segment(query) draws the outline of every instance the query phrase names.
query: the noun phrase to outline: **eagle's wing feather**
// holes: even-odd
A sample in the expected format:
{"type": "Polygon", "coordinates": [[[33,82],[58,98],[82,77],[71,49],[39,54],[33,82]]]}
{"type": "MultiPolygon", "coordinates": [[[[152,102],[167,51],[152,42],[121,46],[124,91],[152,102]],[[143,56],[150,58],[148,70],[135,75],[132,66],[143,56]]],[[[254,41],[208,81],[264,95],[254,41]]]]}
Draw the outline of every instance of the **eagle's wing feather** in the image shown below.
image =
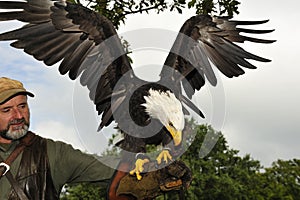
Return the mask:
{"type": "Polygon", "coordinates": [[[248,52],[233,42],[241,43],[247,41],[259,43],[272,43],[274,40],[259,39],[241,35],[242,32],[250,34],[262,34],[271,32],[274,30],[256,30],[236,27],[239,25],[256,25],[265,23],[269,20],[257,21],[236,21],[232,20],[228,17],[211,17],[207,15],[198,15],[187,20],[182,27],[165,62],[164,66],[161,73],[161,79],[169,79],[178,80],[175,76],[176,73],[172,72],[169,68],[173,69],[181,74],[180,82],[182,82],[184,89],[189,98],[205,84],[205,78],[213,85],[217,85],[217,80],[211,65],[210,61],[225,75],[230,78],[244,74],[242,67],[253,69],[257,68],[246,60],[250,59],[263,62],[269,62],[270,60],[261,57],[248,52]]]}
{"type": "Polygon", "coordinates": [[[0,40],[13,40],[12,46],[16,48],[22,49],[36,59],[41,61],[50,66],[59,63],[59,70],[61,74],[68,74],[72,81],[80,76],[80,80],[81,84],[88,87],[91,100],[95,103],[98,114],[103,114],[100,128],[108,125],[113,121],[112,109],[116,109],[124,99],[126,91],[121,86],[114,91],[114,87],[125,72],[131,72],[131,79],[137,79],[132,72],[131,67],[121,42],[111,21],[104,17],[80,5],[67,2],[63,0],[28,0],[23,2],[15,1],[0,1],[0,9],[8,9],[0,13],[0,21],[17,20],[27,23],[22,27],[5,33],[0,34],[0,40]],[[111,98],[115,96],[117,100],[112,103],[111,98]]]}

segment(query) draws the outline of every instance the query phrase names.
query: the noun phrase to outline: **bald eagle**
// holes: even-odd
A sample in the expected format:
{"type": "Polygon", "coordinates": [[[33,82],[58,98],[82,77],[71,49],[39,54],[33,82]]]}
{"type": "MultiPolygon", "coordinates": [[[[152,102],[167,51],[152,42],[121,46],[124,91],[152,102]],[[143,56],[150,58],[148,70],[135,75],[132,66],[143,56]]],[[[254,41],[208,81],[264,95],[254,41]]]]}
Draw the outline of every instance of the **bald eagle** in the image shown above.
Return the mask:
{"type": "Polygon", "coordinates": [[[169,146],[176,148],[182,143],[182,132],[184,128],[184,115],[189,114],[188,108],[204,117],[203,113],[190,100],[195,92],[203,86],[207,79],[210,84],[216,85],[217,80],[210,63],[211,62],[225,75],[230,78],[244,74],[242,67],[253,69],[257,67],[246,60],[250,59],[263,62],[271,61],[246,51],[234,43],[247,41],[259,43],[271,43],[275,40],[259,39],[241,35],[239,33],[259,34],[272,32],[274,30],[256,30],[237,27],[241,25],[259,25],[268,21],[235,21],[228,17],[214,17],[207,15],[201,15],[193,16],[185,22],[179,32],[162,68],[159,82],[149,82],[139,79],[134,73],[121,41],[111,21],[105,17],[83,6],[63,0],[27,0],[23,1],[0,1],[0,11],[0,21],[18,20],[26,23],[23,27],[0,34],[0,41],[13,40],[11,46],[23,50],[38,60],[43,61],[46,65],[51,66],[59,62],[59,73],[68,75],[73,81],[79,77],[81,84],[89,89],[89,94],[101,118],[99,130],[115,121],[124,136],[121,147],[128,152],[136,154],[135,163],[131,172],[141,179],[142,166],[150,160],[143,154],[146,150],[145,145],[150,144],[162,144],[166,147],[157,157],[158,164],[172,159],[172,151],[169,146]]]}

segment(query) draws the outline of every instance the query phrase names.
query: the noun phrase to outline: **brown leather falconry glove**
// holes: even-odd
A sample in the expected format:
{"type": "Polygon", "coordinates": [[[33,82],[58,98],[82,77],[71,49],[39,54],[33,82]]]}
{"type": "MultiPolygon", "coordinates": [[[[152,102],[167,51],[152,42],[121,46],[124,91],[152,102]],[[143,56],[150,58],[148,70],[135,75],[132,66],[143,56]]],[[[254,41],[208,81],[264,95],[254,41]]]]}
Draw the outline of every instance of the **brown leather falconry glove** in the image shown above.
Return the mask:
{"type": "Polygon", "coordinates": [[[153,162],[148,165],[148,172],[146,172],[141,180],[137,180],[135,176],[127,175],[121,179],[120,183],[117,190],[117,195],[127,195],[134,196],[138,200],[151,199],[164,193],[173,190],[179,190],[183,188],[187,188],[192,180],[192,175],[190,169],[181,161],[175,161],[169,165],[164,168],[158,170],[154,170],[155,168],[155,163],[153,162]]]}

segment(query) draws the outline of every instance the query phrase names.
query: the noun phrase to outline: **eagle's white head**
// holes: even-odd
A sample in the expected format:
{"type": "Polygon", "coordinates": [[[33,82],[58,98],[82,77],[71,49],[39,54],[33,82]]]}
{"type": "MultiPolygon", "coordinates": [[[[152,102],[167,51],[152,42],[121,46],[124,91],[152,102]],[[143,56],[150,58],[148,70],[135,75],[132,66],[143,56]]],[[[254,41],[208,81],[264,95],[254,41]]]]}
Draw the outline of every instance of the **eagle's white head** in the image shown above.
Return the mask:
{"type": "Polygon", "coordinates": [[[173,138],[173,140],[176,147],[180,144],[181,144],[182,136],[182,131],[184,127],[184,116],[181,103],[172,92],[168,91],[165,92],[151,89],[149,91],[149,96],[145,96],[144,98],[146,102],[142,105],[146,108],[146,112],[153,118],[155,118],[159,120],[167,129],[170,133],[173,138]]]}

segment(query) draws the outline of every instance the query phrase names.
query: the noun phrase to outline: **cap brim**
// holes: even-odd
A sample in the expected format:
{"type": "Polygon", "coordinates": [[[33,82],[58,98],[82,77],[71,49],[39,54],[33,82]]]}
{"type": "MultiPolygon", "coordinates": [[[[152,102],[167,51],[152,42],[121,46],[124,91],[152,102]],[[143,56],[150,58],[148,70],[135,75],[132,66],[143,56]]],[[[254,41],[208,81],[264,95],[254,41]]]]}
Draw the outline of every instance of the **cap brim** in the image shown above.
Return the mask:
{"type": "Polygon", "coordinates": [[[13,97],[21,94],[31,96],[29,97],[34,97],[34,94],[25,90],[21,89],[13,89],[5,91],[0,94],[0,104],[2,104],[13,97]]]}

